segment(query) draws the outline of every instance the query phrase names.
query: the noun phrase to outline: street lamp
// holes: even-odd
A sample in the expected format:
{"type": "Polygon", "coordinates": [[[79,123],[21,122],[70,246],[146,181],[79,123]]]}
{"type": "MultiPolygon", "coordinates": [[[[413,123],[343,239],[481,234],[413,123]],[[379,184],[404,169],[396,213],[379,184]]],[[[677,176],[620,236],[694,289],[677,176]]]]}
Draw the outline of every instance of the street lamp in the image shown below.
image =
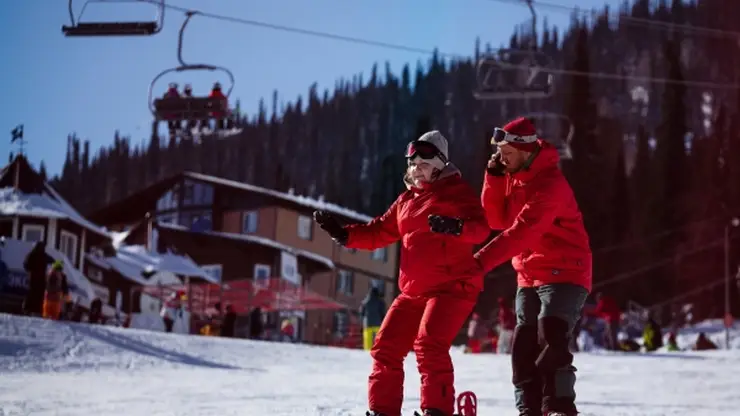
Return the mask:
{"type": "Polygon", "coordinates": [[[725,314],[724,319],[726,348],[730,350],[730,329],[732,322],[732,318],[730,304],[731,282],[730,273],[730,227],[736,227],[740,226],[740,219],[733,217],[730,222],[726,225],[724,230],[725,272],[725,314]]]}

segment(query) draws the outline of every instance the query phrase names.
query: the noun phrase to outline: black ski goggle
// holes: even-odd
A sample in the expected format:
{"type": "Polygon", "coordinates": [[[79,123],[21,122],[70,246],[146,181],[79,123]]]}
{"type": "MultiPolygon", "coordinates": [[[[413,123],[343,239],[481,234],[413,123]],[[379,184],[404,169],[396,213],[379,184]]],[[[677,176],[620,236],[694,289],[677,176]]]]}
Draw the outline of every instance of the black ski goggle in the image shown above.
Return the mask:
{"type": "Polygon", "coordinates": [[[409,143],[406,150],[405,157],[408,159],[412,159],[418,156],[422,159],[427,160],[432,159],[440,155],[440,153],[436,146],[428,142],[420,141],[416,140],[409,143]]]}

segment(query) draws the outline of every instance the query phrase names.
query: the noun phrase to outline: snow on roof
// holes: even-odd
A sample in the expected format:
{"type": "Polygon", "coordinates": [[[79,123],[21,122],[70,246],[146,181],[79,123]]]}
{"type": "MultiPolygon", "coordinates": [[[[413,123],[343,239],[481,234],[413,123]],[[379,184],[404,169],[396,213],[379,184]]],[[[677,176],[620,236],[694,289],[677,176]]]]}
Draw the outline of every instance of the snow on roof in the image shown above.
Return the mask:
{"type": "Polygon", "coordinates": [[[132,245],[121,245],[117,248],[115,257],[99,257],[88,255],[88,258],[97,263],[105,263],[128,279],[139,285],[150,285],[155,284],[141,274],[144,270],[151,270],[157,272],[170,272],[179,275],[201,278],[211,283],[219,283],[219,281],[205,271],[188,257],[169,253],[156,253],[148,251],[144,246],[132,245]]]}
{"type": "Polygon", "coordinates": [[[0,188],[0,214],[5,215],[14,215],[43,218],[68,219],[89,230],[94,231],[104,236],[109,236],[107,230],[91,222],[83,217],[62,198],[47,183],[46,188],[50,195],[44,194],[26,194],[10,187],[0,188]]]}
{"type": "Polygon", "coordinates": [[[193,172],[185,172],[184,175],[193,179],[199,180],[212,183],[270,196],[317,210],[325,210],[344,217],[350,218],[362,222],[369,222],[374,218],[335,204],[319,200],[305,196],[291,194],[236,181],[193,172]]]}
{"type": "MultiPolygon", "coordinates": [[[[248,242],[270,247],[290,253],[300,257],[304,257],[325,265],[331,269],[335,268],[334,262],[329,258],[307,251],[295,248],[291,246],[277,242],[268,238],[251,235],[213,231],[198,232],[204,234],[248,242]]],[[[161,228],[183,231],[191,231],[186,227],[174,224],[164,223],[160,223],[157,225],[161,228]]]]}
{"type": "Polygon", "coordinates": [[[112,243],[113,247],[117,249],[117,248],[121,246],[124,240],[129,236],[130,232],[130,230],[126,231],[120,232],[110,232],[110,233],[112,237],[112,243]]]}
{"type": "MultiPolygon", "coordinates": [[[[46,253],[54,259],[63,261],[64,265],[64,273],[66,274],[71,296],[86,308],[96,296],[89,280],[77,269],[71,266],[65,255],[57,250],[46,246],[46,253]]],[[[5,239],[3,244],[0,248],[1,253],[0,255],[3,261],[9,269],[24,272],[23,261],[36,243],[13,239],[5,239]]]]}

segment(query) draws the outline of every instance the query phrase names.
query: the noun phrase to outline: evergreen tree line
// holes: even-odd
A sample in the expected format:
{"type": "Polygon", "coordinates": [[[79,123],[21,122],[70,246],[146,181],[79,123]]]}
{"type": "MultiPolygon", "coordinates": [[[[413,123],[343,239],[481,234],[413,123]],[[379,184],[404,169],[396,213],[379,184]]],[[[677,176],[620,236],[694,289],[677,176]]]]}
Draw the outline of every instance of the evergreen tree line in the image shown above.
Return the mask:
{"type": "MultiPolygon", "coordinates": [[[[163,178],[186,169],[323,199],[369,214],[380,214],[402,190],[405,145],[423,129],[438,128],[450,139],[450,156],[473,186],[481,187],[485,164],[490,155],[489,135],[494,127],[523,113],[545,111],[568,115],[576,131],[570,144],[574,158],[561,162],[584,215],[594,250],[594,277],[596,285],[624,302],[627,298],[649,306],[723,277],[722,231],[729,218],[740,213],[740,91],[729,88],[704,89],[673,82],[647,82],[639,77],[662,78],[675,81],[698,80],[729,84],[737,82],[737,40],[637,24],[635,19],[616,18],[606,10],[587,21],[574,13],[570,27],[562,33],[545,22],[540,35],[517,30],[508,46],[521,49],[536,47],[551,59],[553,67],[592,73],[613,73],[637,77],[630,79],[605,79],[575,75],[556,76],[557,95],[545,100],[480,102],[471,95],[476,86],[476,60],[491,47],[476,45],[473,57],[446,62],[435,54],[426,64],[406,65],[399,75],[374,66],[366,78],[361,75],[339,80],[331,93],[311,86],[306,96],[281,106],[276,91],[269,106],[261,100],[257,116],[242,119],[243,133],[223,140],[205,139],[199,143],[155,137],[140,145],[116,133],[112,144],[91,153],[89,142],[70,135],[62,173],[51,182],[82,213],[98,209],[163,178]]],[[[740,14],[740,2],[700,0],[687,5],[678,0],[652,7],[647,0],[622,5],[619,15],[659,22],[737,30],[738,23],[728,17],[740,14]]],[[[564,130],[552,129],[547,134],[564,136],[564,130]]],[[[721,286],[712,293],[721,301],[721,286]]]]}

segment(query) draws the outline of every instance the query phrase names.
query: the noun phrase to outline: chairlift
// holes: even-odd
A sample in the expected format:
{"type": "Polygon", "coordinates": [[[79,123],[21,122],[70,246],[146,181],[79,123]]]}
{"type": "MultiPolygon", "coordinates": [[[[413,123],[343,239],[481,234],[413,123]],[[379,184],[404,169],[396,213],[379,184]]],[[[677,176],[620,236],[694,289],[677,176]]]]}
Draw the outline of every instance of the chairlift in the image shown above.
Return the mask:
{"type": "MultiPolygon", "coordinates": [[[[232,72],[228,68],[207,64],[190,64],[185,62],[182,57],[183,39],[185,30],[192,17],[199,13],[194,11],[188,11],[179,32],[177,54],[180,65],[163,71],[156,76],[150,84],[148,96],[149,108],[154,117],[154,126],[164,120],[203,120],[226,119],[232,124],[231,113],[228,102],[230,95],[234,88],[235,80],[232,72]],[[220,71],[226,74],[230,85],[224,94],[226,99],[205,96],[183,97],[170,97],[154,98],[156,84],[165,75],[187,71],[220,71]],[[223,113],[223,117],[215,116],[223,113]]],[[[231,135],[240,131],[232,126],[229,126],[225,129],[218,129],[217,136],[231,135]]]]}
{"type": "MultiPolygon", "coordinates": [[[[74,15],[73,6],[74,0],[68,0],[68,7],[71,26],[63,25],[62,29],[63,34],[68,37],[90,37],[113,36],[150,36],[158,33],[162,30],[164,23],[165,0],[159,0],[156,4],[154,0],[149,0],[146,2],[155,4],[158,10],[156,18],[151,21],[111,22],[81,22],[79,21],[89,3],[111,3],[111,0],[90,0],[86,1],[79,15],[76,20],[74,15]]],[[[114,2],[123,3],[141,3],[142,0],[117,0],[114,2]]]]}
{"type": "MultiPolygon", "coordinates": [[[[478,88],[473,94],[476,99],[481,100],[534,99],[548,98],[554,94],[555,90],[553,73],[547,72],[551,65],[551,60],[546,54],[533,48],[529,50],[519,49],[505,49],[499,50],[497,55],[483,56],[477,63],[476,75],[478,88]]],[[[537,17],[532,0],[522,0],[529,8],[532,18],[532,35],[536,34],[537,22],[537,17]]]]}
{"type": "Polygon", "coordinates": [[[474,93],[474,97],[479,100],[533,99],[543,99],[551,96],[555,93],[554,76],[546,70],[550,65],[550,61],[545,53],[527,50],[508,49],[500,50],[498,56],[487,56],[480,59],[477,64],[477,80],[478,88],[474,93]]]}
{"type": "Polygon", "coordinates": [[[521,116],[530,119],[535,126],[539,138],[551,144],[557,148],[562,160],[571,160],[573,157],[570,144],[575,132],[575,126],[569,117],[563,114],[548,112],[530,112],[521,116]]]}

